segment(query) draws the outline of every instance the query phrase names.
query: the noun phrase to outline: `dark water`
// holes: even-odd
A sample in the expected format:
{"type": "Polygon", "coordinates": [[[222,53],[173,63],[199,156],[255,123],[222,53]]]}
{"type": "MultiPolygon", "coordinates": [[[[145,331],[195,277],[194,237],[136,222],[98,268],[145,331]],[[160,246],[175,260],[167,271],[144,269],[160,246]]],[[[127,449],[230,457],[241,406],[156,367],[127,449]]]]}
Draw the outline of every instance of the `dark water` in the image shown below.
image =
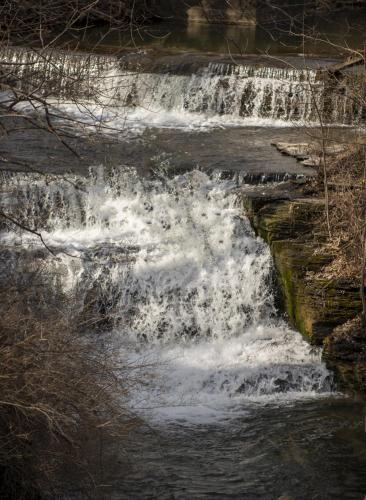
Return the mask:
{"type": "Polygon", "coordinates": [[[165,425],[133,437],[133,447],[126,450],[130,465],[127,469],[114,463],[104,479],[112,486],[104,498],[119,499],[261,499],[265,500],[276,499],[286,495],[297,500],[319,499],[362,500],[366,493],[366,436],[364,428],[364,404],[340,399],[326,399],[285,405],[249,406],[245,408],[242,415],[216,424],[186,425],[183,421],[165,425]],[[127,478],[123,481],[120,475],[127,472],[127,478]]]}
{"type": "Polygon", "coordinates": [[[138,30],[134,33],[127,32],[113,31],[107,34],[104,28],[91,29],[85,36],[81,43],[85,48],[97,46],[100,50],[113,51],[117,49],[138,48],[155,48],[160,50],[179,51],[190,51],[239,54],[290,54],[341,55],[346,52],[342,47],[348,47],[362,50],[364,45],[366,20],[366,11],[330,14],[306,20],[305,24],[298,23],[294,26],[275,26],[266,24],[254,26],[213,25],[199,23],[169,22],[158,23],[138,30]],[[304,32],[308,34],[306,38],[297,36],[304,32]],[[288,33],[291,28],[292,34],[288,33]]]}

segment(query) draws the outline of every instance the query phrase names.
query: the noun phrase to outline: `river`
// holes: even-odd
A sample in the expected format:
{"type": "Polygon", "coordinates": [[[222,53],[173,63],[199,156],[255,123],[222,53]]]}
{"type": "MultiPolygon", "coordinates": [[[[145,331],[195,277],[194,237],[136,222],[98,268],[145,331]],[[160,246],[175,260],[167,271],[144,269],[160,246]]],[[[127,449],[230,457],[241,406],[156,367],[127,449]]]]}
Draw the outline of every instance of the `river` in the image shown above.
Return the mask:
{"type": "MultiPolygon", "coordinates": [[[[89,174],[71,173],[67,179],[46,178],[35,173],[3,173],[3,207],[16,207],[18,218],[39,229],[58,260],[45,252],[36,236],[17,231],[3,232],[1,269],[4,282],[25,271],[36,259],[46,267],[51,283],[73,296],[79,313],[99,316],[102,325],[88,330],[139,372],[143,381],[130,389],[129,405],[146,423],[124,445],[123,455],[109,442],[112,458],[105,464],[101,481],[108,485],[99,498],[122,499],[279,499],[362,499],[366,492],[366,453],[364,425],[364,403],[342,394],[321,358],[321,350],[308,344],[286,321],[277,305],[273,263],[268,247],[254,233],[238,201],[237,184],[280,181],[311,176],[315,172],[279,155],[269,144],[273,137],[289,138],[301,135],[301,125],[314,125],[316,117],[308,86],[316,87],[316,98],[324,103],[324,88],[313,70],[208,64],[198,71],[182,74],[157,72],[137,74],[120,70],[113,60],[104,61],[97,86],[104,85],[102,102],[85,101],[85,106],[76,106],[65,98],[53,101],[61,121],[75,116],[90,132],[99,127],[103,135],[114,136],[123,122],[123,132],[116,135],[123,147],[113,162],[89,159],[89,174]]],[[[343,126],[361,119],[348,105],[347,96],[341,96],[327,113],[331,121],[343,126]]],[[[66,494],[67,498],[81,498],[80,492],[66,494]]]]}

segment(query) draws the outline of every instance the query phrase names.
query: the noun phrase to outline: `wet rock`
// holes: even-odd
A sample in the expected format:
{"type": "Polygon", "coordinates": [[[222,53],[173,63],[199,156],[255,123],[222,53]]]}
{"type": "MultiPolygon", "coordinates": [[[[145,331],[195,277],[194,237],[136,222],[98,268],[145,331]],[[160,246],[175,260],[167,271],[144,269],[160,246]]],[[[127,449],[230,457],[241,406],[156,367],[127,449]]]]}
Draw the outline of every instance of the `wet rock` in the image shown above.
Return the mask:
{"type": "MultiPolygon", "coordinates": [[[[317,142],[307,143],[273,142],[272,145],[277,148],[278,151],[287,156],[290,156],[295,158],[305,166],[310,167],[316,167],[322,164],[322,150],[318,140],[317,142]]],[[[345,152],[348,144],[336,143],[326,144],[325,152],[328,157],[336,156],[345,152]]]]}
{"type": "Polygon", "coordinates": [[[276,147],[281,153],[290,156],[295,157],[300,160],[301,159],[308,159],[310,154],[312,150],[312,147],[310,143],[296,143],[280,142],[275,143],[271,144],[276,147]]]}
{"type": "Polygon", "coordinates": [[[227,4],[217,0],[205,0],[197,5],[190,7],[187,11],[188,22],[192,23],[227,24],[254,26],[256,25],[256,9],[255,2],[248,0],[245,2],[231,2],[227,4]]]}
{"type": "Polygon", "coordinates": [[[324,355],[328,363],[338,374],[342,383],[349,388],[366,390],[366,330],[358,318],[362,308],[358,283],[344,279],[326,279],[318,272],[334,258],[330,251],[326,254],[318,251],[325,237],[320,228],[319,221],[324,212],[324,200],[317,198],[300,197],[304,189],[290,184],[285,188],[270,188],[258,190],[252,189],[241,193],[244,208],[256,232],[270,245],[277,273],[278,282],[282,297],[281,305],[293,325],[314,344],[324,345],[324,355]]]}
{"type": "Polygon", "coordinates": [[[362,322],[360,316],[356,317],[335,329],[327,338],[324,343],[324,355],[329,365],[334,369],[338,376],[340,383],[348,388],[365,390],[366,386],[366,327],[362,322]]]}
{"type": "MultiPolygon", "coordinates": [[[[330,280],[320,278],[317,274],[324,266],[332,261],[334,255],[317,252],[325,237],[319,228],[319,221],[324,211],[324,200],[316,198],[296,198],[296,191],[286,190],[282,193],[279,189],[272,191],[262,189],[261,193],[252,190],[243,195],[244,208],[255,230],[271,247],[283,298],[283,305],[292,324],[316,344],[322,344],[323,340],[339,325],[352,318],[361,311],[361,301],[359,295],[358,285],[352,282],[338,279],[330,280]]],[[[298,190],[297,197],[302,192],[298,190]]]]}

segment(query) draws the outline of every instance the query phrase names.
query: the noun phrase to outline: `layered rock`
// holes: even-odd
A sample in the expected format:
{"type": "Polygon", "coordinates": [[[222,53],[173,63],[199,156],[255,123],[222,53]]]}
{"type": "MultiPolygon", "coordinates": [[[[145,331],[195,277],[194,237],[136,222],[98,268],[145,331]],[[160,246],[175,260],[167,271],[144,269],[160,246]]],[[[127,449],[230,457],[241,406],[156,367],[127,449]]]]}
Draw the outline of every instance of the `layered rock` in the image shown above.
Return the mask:
{"type": "Polygon", "coordinates": [[[335,278],[329,279],[320,271],[333,260],[334,255],[319,250],[326,237],[319,228],[324,212],[324,200],[317,198],[303,197],[300,189],[280,190],[270,188],[264,191],[263,189],[244,192],[242,197],[244,209],[257,233],[270,245],[276,270],[279,287],[281,291],[282,305],[291,324],[296,328],[314,344],[325,346],[325,356],[330,365],[334,367],[342,382],[350,388],[366,390],[366,333],[363,327],[352,327],[362,309],[358,284],[350,279],[335,278]]]}
{"type": "Polygon", "coordinates": [[[366,325],[362,324],[361,319],[357,317],[336,328],[331,335],[326,338],[324,344],[324,357],[327,359],[328,365],[334,369],[338,375],[341,382],[347,386],[357,390],[360,388],[365,390],[366,384],[366,325]]]}

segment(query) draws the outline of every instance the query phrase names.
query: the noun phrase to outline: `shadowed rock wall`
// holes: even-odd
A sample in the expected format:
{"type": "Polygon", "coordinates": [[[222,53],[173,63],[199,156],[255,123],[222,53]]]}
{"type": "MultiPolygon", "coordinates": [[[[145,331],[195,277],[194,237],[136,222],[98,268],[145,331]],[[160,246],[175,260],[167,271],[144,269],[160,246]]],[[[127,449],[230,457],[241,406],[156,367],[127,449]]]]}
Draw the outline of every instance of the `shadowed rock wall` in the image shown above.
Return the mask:
{"type": "Polygon", "coordinates": [[[219,0],[203,0],[197,5],[193,6],[187,10],[187,15],[190,22],[216,23],[225,24],[256,25],[256,0],[233,0],[230,2],[223,2],[219,0]]]}
{"type": "Polygon", "coordinates": [[[351,280],[324,278],[320,272],[324,265],[329,264],[335,256],[317,251],[323,238],[319,231],[319,222],[324,212],[324,199],[304,198],[284,199],[264,195],[261,193],[244,196],[244,208],[256,232],[270,245],[283,295],[284,307],[291,323],[314,344],[322,345],[325,338],[333,332],[334,328],[355,317],[362,309],[358,285],[351,280]]]}
{"type": "Polygon", "coordinates": [[[313,14],[318,12],[330,12],[343,9],[352,10],[358,8],[366,8],[366,0],[243,0],[168,0],[158,1],[151,0],[151,9],[159,17],[165,19],[176,19],[187,20],[192,23],[211,23],[215,24],[252,25],[289,20],[293,17],[313,14]]]}

